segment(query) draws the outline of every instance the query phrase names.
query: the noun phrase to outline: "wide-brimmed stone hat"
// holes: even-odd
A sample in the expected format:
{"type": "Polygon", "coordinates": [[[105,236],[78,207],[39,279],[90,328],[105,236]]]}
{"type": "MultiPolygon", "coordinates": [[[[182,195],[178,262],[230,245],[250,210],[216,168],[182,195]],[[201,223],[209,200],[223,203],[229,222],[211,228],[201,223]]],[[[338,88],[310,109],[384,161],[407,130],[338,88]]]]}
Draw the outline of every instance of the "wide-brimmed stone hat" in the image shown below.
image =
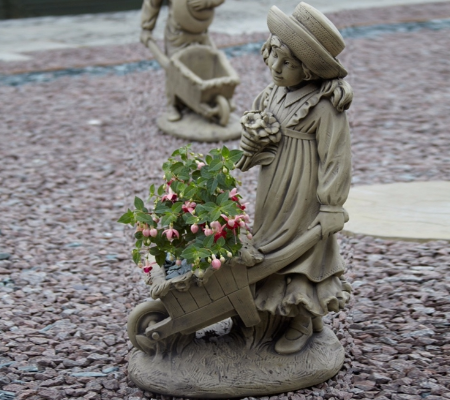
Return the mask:
{"type": "Polygon", "coordinates": [[[267,17],[267,22],[270,32],[279,37],[282,42],[288,46],[293,54],[313,72],[325,79],[341,78],[347,76],[347,71],[335,57],[345,48],[345,43],[340,33],[331,21],[318,10],[306,3],[302,2],[297,5],[291,16],[287,16],[277,6],[272,6],[267,17]]]}

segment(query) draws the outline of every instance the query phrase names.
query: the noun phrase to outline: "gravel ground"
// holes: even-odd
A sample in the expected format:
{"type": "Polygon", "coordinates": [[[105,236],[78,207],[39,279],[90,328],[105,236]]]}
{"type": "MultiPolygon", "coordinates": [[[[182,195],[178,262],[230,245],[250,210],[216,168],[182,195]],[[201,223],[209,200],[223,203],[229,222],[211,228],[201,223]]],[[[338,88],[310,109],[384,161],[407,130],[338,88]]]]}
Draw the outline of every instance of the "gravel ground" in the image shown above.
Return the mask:
{"type": "MultiPolygon", "coordinates": [[[[126,368],[130,345],[125,330],[127,315],[134,306],[148,297],[139,270],[130,262],[131,232],[115,222],[136,195],[144,196],[150,183],[161,179],[160,165],[174,149],[186,144],[183,140],[162,135],[155,126],[156,116],[164,109],[164,73],[159,70],[122,76],[62,78],[48,83],[1,88],[0,153],[2,164],[0,175],[0,334],[0,399],[118,399],[163,398],[155,394],[143,393],[128,380],[126,368]]],[[[348,278],[353,282],[355,297],[348,309],[328,318],[346,349],[347,358],[343,369],[336,377],[317,387],[270,397],[270,400],[329,399],[352,399],[433,400],[450,398],[450,280],[450,256],[447,242],[416,243],[341,236],[342,251],[349,264],[348,278]]],[[[354,185],[362,184],[447,179],[450,173],[449,104],[450,53],[447,30],[435,31],[424,30],[408,34],[384,35],[376,38],[348,40],[348,48],[342,58],[350,73],[349,80],[355,90],[355,102],[349,114],[353,135],[354,185]]],[[[239,112],[249,108],[253,98],[270,79],[260,56],[244,55],[231,60],[242,79],[235,98],[239,112]]],[[[254,203],[257,171],[239,175],[243,182],[242,193],[249,202],[254,203]]],[[[194,150],[205,153],[212,147],[207,144],[193,143],[194,150]]],[[[230,147],[238,147],[238,141],[226,143],[230,147]]]]}

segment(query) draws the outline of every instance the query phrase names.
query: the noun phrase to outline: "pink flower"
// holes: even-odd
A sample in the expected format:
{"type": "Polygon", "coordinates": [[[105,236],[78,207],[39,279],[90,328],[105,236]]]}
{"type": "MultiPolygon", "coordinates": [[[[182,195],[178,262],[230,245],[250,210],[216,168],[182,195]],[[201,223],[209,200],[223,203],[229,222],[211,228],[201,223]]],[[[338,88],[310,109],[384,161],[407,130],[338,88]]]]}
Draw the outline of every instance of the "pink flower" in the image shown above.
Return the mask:
{"type": "Polygon", "coordinates": [[[224,228],[226,227],[226,223],[222,226],[219,221],[214,221],[211,223],[211,227],[214,234],[214,242],[218,242],[216,241],[219,240],[220,237],[226,238],[227,233],[225,229],[224,228]]]}
{"type": "Polygon", "coordinates": [[[205,236],[210,236],[214,234],[214,231],[206,225],[207,226],[203,229],[205,236]]]}
{"type": "Polygon", "coordinates": [[[151,237],[156,237],[158,233],[157,229],[153,228],[149,230],[151,231],[149,232],[151,237]]]}
{"type": "Polygon", "coordinates": [[[171,241],[175,238],[174,237],[175,235],[178,239],[179,237],[179,232],[175,229],[171,227],[170,228],[163,231],[163,235],[165,234],[168,240],[171,241]]]}
{"type": "Polygon", "coordinates": [[[196,223],[194,224],[190,227],[191,232],[195,234],[198,232],[199,227],[196,223]]]}
{"type": "Polygon", "coordinates": [[[221,214],[221,216],[227,223],[227,227],[234,230],[235,228],[236,222],[236,218],[238,217],[232,218],[228,218],[225,214],[221,214]]]}
{"type": "Polygon", "coordinates": [[[215,260],[212,260],[211,265],[214,270],[218,270],[221,266],[221,261],[217,259],[213,259],[215,260]]]}
{"type": "Polygon", "coordinates": [[[152,271],[154,263],[155,264],[157,263],[155,262],[151,262],[151,263],[147,260],[146,259],[146,264],[143,268],[143,272],[148,274],[149,273],[152,271]]]}
{"type": "Polygon", "coordinates": [[[143,231],[144,227],[139,223],[137,223],[136,230],[136,232],[143,231]]]}
{"type": "Polygon", "coordinates": [[[197,162],[197,169],[201,170],[200,169],[207,164],[204,163],[204,162],[197,162]]]}
{"type": "Polygon", "coordinates": [[[247,237],[250,241],[253,237],[251,233],[248,233],[247,236],[247,237]]]}
{"type": "Polygon", "coordinates": [[[169,185],[168,194],[162,196],[161,201],[163,202],[168,200],[169,201],[175,202],[177,199],[177,194],[173,192],[169,185]]]}
{"type": "Polygon", "coordinates": [[[188,212],[192,214],[193,214],[194,210],[195,210],[196,204],[195,202],[186,201],[184,205],[182,205],[182,209],[184,212],[188,212]]]}
{"type": "Polygon", "coordinates": [[[147,229],[143,229],[142,232],[143,236],[148,237],[150,236],[150,229],[146,228],[147,229]]]}

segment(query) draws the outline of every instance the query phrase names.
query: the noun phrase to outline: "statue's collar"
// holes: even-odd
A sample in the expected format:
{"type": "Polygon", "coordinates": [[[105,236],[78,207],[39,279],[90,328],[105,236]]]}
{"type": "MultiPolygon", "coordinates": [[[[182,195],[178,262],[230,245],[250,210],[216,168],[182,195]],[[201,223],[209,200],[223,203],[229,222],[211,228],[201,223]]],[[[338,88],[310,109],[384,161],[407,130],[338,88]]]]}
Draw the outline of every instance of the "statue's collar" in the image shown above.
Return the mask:
{"type": "Polygon", "coordinates": [[[290,106],[295,103],[299,101],[310,94],[319,89],[320,87],[316,82],[312,82],[294,91],[290,91],[284,87],[277,87],[276,100],[277,103],[281,102],[285,97],[285,106],[290,106]]]}

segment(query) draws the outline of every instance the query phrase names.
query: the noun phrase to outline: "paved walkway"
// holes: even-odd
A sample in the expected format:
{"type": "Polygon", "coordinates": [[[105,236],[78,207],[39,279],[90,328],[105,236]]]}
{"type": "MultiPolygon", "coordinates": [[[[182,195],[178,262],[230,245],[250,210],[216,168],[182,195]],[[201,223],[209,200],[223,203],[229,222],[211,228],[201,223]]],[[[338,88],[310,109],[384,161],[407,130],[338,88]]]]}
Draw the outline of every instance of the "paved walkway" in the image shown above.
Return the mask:
{"type": "MultiPolygon", "coordinates": [[[[28,59],[32,56],[23,53],[56,49],[136,43],[139,39],[139,19],[140,11],[60,17],[47,17],[0,21],[0,61],[19,61],[28,59]]],[[[274,3],[285,12],[291,12],[299,0],[228,0],[218,8],[215,20],[211,28],[213,32],[232,34],[266,31],[266,17],[268,8],[274,3]]],[[[327,0],[309,0],[309,3],[324,12],[334,12],[346,9],[381,7],[396,5],[438,2],[447,0],[344,0],[331,2],[327,0]]],[[[159,23],[155,31],[155,37],[162,37],[164,23],[159,23]]],[[[160,15],[161,22],[165,20],[166,8],[160,15]]]]}

